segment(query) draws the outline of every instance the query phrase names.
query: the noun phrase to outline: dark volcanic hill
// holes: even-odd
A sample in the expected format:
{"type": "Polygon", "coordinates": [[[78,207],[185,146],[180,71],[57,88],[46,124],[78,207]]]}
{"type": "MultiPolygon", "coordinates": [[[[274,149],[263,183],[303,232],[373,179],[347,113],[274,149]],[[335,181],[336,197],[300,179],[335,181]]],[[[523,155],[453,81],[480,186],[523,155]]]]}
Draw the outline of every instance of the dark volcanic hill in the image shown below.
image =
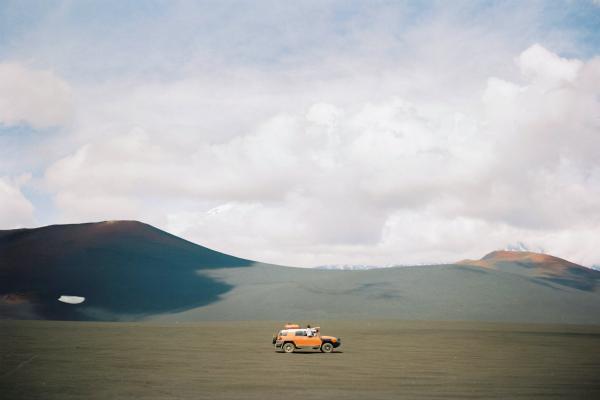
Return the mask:
{"type": "Polygon", "coordinates": [[[227,283],[217,281],[202,274],[203,269],[251,266],[250,261],[226,255],[194,244],[143,223],[132,221],[108,222],[49,226],[41,228],[0,231],[0,293],[2,305],[0,311],[15,316],[24,312],[47,319],[128,319],[148,315],[172,312],[202,306],[218,299],[219,295],[231,289],[227,283]],[[84,296],[86,301],[77,307],[56,300],[62,295],[84,296]]]}
{"type": "Polygon", "coordinates": [[[119,221],[0,231],[0,318],[28,318],[86,320],[123,320],[156,319],[166,321],[220,320],[299,320],[348,319],[478,320],[494,321],[600,324],[600,273],[552,256],[522,252],[494,252],[477,261],[467,260],[448,265],[389,268],[359,271],[322,270],[286,267],[257,263],[223,254],[189,242],[145,224],[131,221],[119,221]],[[62,295],[86,297],[82,304],[66,304],[57,300],[62,295]]]}

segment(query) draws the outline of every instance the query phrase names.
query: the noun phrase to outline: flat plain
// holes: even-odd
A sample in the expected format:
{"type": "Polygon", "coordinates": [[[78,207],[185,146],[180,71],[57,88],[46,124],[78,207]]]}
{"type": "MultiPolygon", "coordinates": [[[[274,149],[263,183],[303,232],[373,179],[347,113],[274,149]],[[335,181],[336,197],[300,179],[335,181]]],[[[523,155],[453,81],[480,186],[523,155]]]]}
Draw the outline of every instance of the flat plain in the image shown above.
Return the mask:
{"type": "Polygon", "coordinates": [[[336,353],[305,352],[290,354],[276,353],[271,343],[272,335],[283,323],[254,321],[202,322],[181,324],[30,321],[0,321],[0,391],[3,399],[295,399],[345,399],[526,398],[585,399],[600,398],[600,326],[521,324],[467,322],[419,322],[383,320],[379,321],[310,321],[314,326],[321,325],[323,334],[341,336],[343,344],[336,353]]]}

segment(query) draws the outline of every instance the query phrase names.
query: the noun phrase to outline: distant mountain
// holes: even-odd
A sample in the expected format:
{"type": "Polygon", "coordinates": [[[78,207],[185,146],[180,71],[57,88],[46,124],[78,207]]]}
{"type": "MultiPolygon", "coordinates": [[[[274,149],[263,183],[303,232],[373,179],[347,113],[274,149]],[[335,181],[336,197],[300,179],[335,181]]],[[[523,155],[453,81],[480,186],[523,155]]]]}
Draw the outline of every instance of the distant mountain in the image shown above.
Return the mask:
{"type": "Polygon", "coordinates": [[[322,265],[314,267],[315,269],[326,270],[365,270],[385,268],[391,267],[393,266],[377,265],[363,265],[355,264],[357,265],[351,264],[353,265],[347,264],[333,264],[329,265],[322,265]]]}
{"type": "Polygon", "coordinates": [[[329,319],[350,319],[477,320],[494,321],[600,324],[600,272],[548,255],[526,252],[501,251],[491,253],[480,260],[467,260],[447,265],[384,268],[357,270],[330,270],[287,267],[258,263],[220,253],[184,240],[143,223],[131,220],[0,231],[0,318],[24,318],[80,320],[151,320],[174,321],[215,320],[281,320],[314,321],[329,319]]]}
{"type": "Polygon", "coordinates": [[[425,266],[446,265],[448,264],[438,263],[436,264],[413,264],[409,265],[401,264],[374,265],[354,264],[336,264],[320,265],[312,268],[320,270],[335,270],[354,271],[371,270],[375,269],[392,268],[410,267],[425,266]]]}
{"type": "Polygon", "coordinates": [[[485,256],[480,260],[463,260],[457,264],[479,266],[485,268],[515,273],[549,282],[573,287],[577,289],[594,291],[598,283],[598,274],[595,270],[581,266],[560,258],[549,255],[524,251],[494,251],[485,256]]]}

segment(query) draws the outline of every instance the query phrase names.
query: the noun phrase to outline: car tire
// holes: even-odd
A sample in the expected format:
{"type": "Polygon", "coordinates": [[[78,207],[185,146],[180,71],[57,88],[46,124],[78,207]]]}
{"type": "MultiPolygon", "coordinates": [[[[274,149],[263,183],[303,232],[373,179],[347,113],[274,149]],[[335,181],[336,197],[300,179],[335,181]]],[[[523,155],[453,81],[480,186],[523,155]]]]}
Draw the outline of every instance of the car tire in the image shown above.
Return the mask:
{"type": "Polygon", "coordinates": [[[293,343],[287,342],[289,343],[285,343],[282,348],[285,353],[293,353],[295,349],[295,345],[293,343]]]}
{"type": "Polygon", "coordinates": [[[328,353],[334,352],[333,351],[334,347],[333,346],[331,343],[327,342],[321,345],[321,352],[328,353]]]}

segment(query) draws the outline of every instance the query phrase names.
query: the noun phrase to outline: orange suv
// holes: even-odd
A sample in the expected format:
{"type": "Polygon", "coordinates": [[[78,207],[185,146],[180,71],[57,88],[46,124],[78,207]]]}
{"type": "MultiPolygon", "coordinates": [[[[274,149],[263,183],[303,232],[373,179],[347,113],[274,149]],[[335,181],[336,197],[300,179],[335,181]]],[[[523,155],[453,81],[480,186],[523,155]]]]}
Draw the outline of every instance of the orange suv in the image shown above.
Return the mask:
{"type": "Polygon", "coordinates": [[[341,345],[341,339],[330,336],[321,336],[319,327],[311,328],[301,328],[296,324],[288,324],[273,337],[273,343],[277,350],[281,350],[286,353],[291,353],[298,349],[320,349],[321,352],[330,353],[336,348],[341,345]]]}

